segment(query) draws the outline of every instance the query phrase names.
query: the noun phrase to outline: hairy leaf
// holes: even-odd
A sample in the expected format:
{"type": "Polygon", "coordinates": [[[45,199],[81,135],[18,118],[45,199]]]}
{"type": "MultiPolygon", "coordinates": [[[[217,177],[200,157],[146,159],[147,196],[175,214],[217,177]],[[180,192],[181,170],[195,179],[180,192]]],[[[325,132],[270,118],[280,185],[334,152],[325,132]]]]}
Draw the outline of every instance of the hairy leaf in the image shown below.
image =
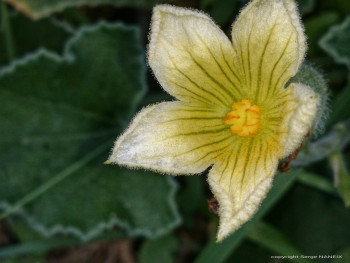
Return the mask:
{"type": "Polygon", "coordinates": [[[115,137],[124,127],[145,91],[145,68],[142,49],[137,29],[130,27],[102,23],[92,27],[85,27],[70,40],[62,57],[47,51],[41,50],[4,68],[0,73],[0,114],[1,118],[0,135],[0,198],[3,211],[2,218],[15,212],[24,217],[31,226],[47,236],[60,232],[71,233],[82,239],[91,239],[106,229],[118,226],[130,235],[138,235],[153,236],[165,233],[180,221],[174,202],[175,185],[171,178],[149,172],[135,171],[111,166],[103,165],[115,137]]]}
{"type": "Polygon", "coordinates": [[[350,16],[348,16],[342,24],[332,27],[320,41],[320,44],[322,48],[334,58],[336,62],[341,63],[347,65],[350,70],[350,44],[349,46],[350,40],[350,16]]]}
{"type": "Polygon", "coordinates": [[[4,27],[0,34],[0,65],[7,64],[10,62],[8,58],[8,51],[6,50],[7,40],[6,38],[12,38],[11,41],[13,46],[14,54],[18,58],[23,56],[40,48],[44,48],[55,52],[62,53],[64,45],[67,40],[73,34],[72,29],[68,26],[55,20],[50,18],[37,21],[33,21],[18,13],[13,13],[8,16],[9,27],[11,28],[10,35],[5,34],[5,29],[4,27]]]}
{"type": "Polygon", "coordinates": [[[335,152],[341,150],[347,146],[350,141],[350,119],[346,120],[346,121],[339,123],[333,127],[333,129],[321,138],[314,142],[306,142],[304,146],[300,152],[295,160],[293,160],[291,164],[294,166],[304,166],[309,165],[314,162],[321,160],[326,157],[335,152]]]}
{"type": "Polygon", "coordinates": [[[319,103],[313,126],[312,134],[315,136],[323,132],[326,120],[328,116],[328,109],[329,97],[327,85],[321,73],[314,68],[310,65],[306,63],[303,63],[298,72],[289,82],[292,83],[301,83],[305,85],[309,86],[320,96],[319,103]]]}

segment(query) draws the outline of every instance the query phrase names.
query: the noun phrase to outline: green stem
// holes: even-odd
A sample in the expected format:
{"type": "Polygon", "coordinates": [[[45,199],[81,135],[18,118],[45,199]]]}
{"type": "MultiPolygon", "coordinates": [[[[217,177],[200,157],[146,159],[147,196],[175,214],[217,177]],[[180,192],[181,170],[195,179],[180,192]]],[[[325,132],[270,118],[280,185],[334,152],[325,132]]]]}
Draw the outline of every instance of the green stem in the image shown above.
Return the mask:
{"type": "Polygon", "coordinates": [[[103,152],[111,145],[111,141],[110,140],[87,155],[55,176],[50,180],[40,186],[33,191],[29,193],[13,205],[7,208],[4,212],[0,217],[0,221],[1,220],[7,217],[29,203],[34,200],[53,187],[78,170],[97,157],[103,152]]]}
{"type": "Polygon", "coordinates": [[[10,20],[9,19],[7,5],[6,3],[2,1],[1,4],[1,12],[2,22],[1,20],[2,25],[2,29],[4,34],[5,44],[7,56],[9,61],[11,61],[15,59],[15,51],[13,37],[10,20]]]}

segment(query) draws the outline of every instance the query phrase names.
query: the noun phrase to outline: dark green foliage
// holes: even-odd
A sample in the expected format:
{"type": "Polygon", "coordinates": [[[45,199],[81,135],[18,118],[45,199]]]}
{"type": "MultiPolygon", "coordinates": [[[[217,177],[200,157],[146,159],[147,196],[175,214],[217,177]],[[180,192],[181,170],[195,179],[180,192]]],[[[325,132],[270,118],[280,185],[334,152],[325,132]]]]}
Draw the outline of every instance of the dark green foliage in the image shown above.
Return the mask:
{"type": "Polygon", "coordinates": [[[349,99],[350,95],[350,80],[347,85],[339,92],[333,100],[332,107],[329,118],[327,122],[327,126],[330,126],[335,124],[340,121],[350,117],[349,99]]]}
{"type": "Polygon", "coordinates": [[[169,236],[165,236],[157,239],[150,240],[144,243],[141,249],[139,258],[139,262],[142,263],[152,263],[156,262],[163,263],[171,263],[173,262],[173,258],[178,246],[178,242],[174,236],[170,235],[169,236]]]}
{"type": "Polygon", "coordinates": [[[344,206],[338,197],[327,194],[312,188],[301,185],[296,185],[288,196],[282,200],[279,206],[283,210],[276,210],[269,216],[269,220],[273,222],[282,232],[286,234],[293,243],[298,245],[302,249],[306,255],[331,255],[341,248],[349,244],[350,240],[350,226],[348,222],[350,221],[350,211],[344,209],[344,206]]]}
{"type": "Polygon", "coordinates": [[[176,209],[173,203],[175,187],[170,178],[153,174],[149,172],[136,171],[103,165],[115,137],[124,127],[139,100],[145,91],[143,50],[140,46],[138,32],[135,28],[101,23],[96,26],[83,28],[69,42],[62,57],[50,52],[41,50],[13,63],[1,71],[0,86],[1,141],[0,164],[0,197],[5,216],[13,212],[19,212],[31,226],[47,236],[60,232],[72,233],[83,239],[89,239],[99,234],[105,229],[118,225],[130,235],[143,235],[148,236],[159,235],[176,225],[179,221],[176,209]]]}
{"type": "Polygon", "coordinates": [[[239,230],[221,243],[214,242],[218,219],[208,211],[207,200],[212,197],[206,179],[206,172],[198,176],[178,178],[103,164],[107,159],[114,140],[128,124],[134,113],[146,105],[174,99],[161,89],[147,68],[145,56],[151,9],[155,4],[164,3],[200,9],[209,14],[229,36],[236,16],[248,0],[201,0],[197,1],[158,0],[5,0],[0,5],[0,219],[0,263],[48,263],[48,254],[60,253],[61,249],[84,247],[87,241],[127,240],[132,243],[131,253],[136,262],[145,263],[193,262],[197,263],[288,262],[284,260],[272,259],[271,255],[342,255],[342,259],[289,260],[289,262],[322,262],[329,263],[350,262],[350,213],[349,206],[350,78],[350,0],[297,0],[307,36],[308,50],[305,64],[290,82],[298,82],[311,86],[322,96],[318,117],[314,129],[318,135],[308,140],[292,165],[291,173],[276,175],[273,188],[255,216],[239,230]],[[12,241],[5,246],[3,228],[9,231],[12,241]]]}
{"type": "MultiPolygon", "coordinates": [[[[40,48],[44,48],[62,54],[64,45],[73,32],[69,26],[52,18],[49,18],[38,21],[33,21],[19,13],[14,13],[9,15],[9,27],[11,28],[14,56],[19,58],[37,50],[40,48]]],[[[8,64],[10,62],[8,55],[6,44],[6,32],[4,27],[0,32],[0,65],[8,64]]]]}

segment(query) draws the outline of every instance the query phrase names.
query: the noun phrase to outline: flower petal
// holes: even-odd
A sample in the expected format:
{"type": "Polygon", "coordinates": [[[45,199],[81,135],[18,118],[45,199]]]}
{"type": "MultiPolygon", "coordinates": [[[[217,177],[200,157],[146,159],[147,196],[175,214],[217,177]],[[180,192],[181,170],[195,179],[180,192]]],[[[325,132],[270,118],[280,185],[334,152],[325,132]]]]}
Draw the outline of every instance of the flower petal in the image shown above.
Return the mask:
{"type": "Polygon", "coordinates": [[[214,165],[208,176],[208,181],[212,191],[219,203],[220,224],[217,236],[218,242],[227,236],[236,230],[254,215],[260,204],[265,197],[272,184],[273,176],[275,174],[278,162],[276,148],[272,142],[272,148],[269,138],[266,140],[254,138],[250,138],[248,141],[238,144],[232,148],[232,152],[226,156],[223,161],[214,165]]]}
{"type": "Polygon", "coordinates": [[[269,99],[274,94],[276,89],[282,89],[289,78],[295,75],[304,58],[306,47],[305,37],[297,9],[293,0],[254,0],[240,14],[232,29],[232,35],[233,47],[236,53],[240,55],[240,59],[236,61],[235,67],[241,69],[240,75],[244,76],[242,82],[244,82],[244,88],[250,94],[246,97],[253,99],[258,104],[269,99]]]}
{"type": "Polygon", "coordinates": [[[294,152],[302,143],[306,134],[311,130],[315,116],[316,116],[320,97],[310,87],[300,83],[291,83],[287,89],[290,89],[294,97],[294,110],[286,117],[287,133],[283,138],[281,142],[283,149],[282,157],[286,157],[294,152]]]}
{"type": "Polygon", "coordinates": [[[166,91],[180,100],[185,101],[196,101],[202,103],[230,107],[235,100],[241,99],[240,86],[240,78],[237,74],[237,70],[233,66],[234,54],[232,46],[228,38],[215,24],[208,16],[197,11],[166,5],[155,6],[152,20],[149,49],[148,52],[148,61],[155,75],[162,86],[166,91]]]}
{"type": "Polygon", "coordinates": [[[213,108],[209,108],[198,105],[175,101],[173,102],[166,102],[151,106],[144,109],[137,115],[127,130],[117,140],[109,160],[111,162],[134,167],[140,167],[172,174],[193,174],[202,172],[219,158],[222,151],[224,151],[232,145],[233,138],[230,131],[225,125],[223,121],[226,112],[219,112],[213,108]]]}

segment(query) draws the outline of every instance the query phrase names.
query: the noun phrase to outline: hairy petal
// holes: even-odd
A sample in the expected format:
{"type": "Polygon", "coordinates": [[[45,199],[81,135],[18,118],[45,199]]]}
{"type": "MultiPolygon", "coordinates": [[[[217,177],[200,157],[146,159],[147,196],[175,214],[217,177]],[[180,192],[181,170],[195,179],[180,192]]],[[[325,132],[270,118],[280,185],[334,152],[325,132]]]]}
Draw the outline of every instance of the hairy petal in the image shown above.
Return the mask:
{"type": "Polygon", "coordinates": [[[284,85],[291,77],[295,75],[303,60],[306,51],[305,36],[294,1],[288,0],[256,0],[251,2],[243,10],[234,24],[232,30],[232,35],[233,47],[236,53],[240,56],[240,60],[235,60],[237,68],[241,69],[240,73],[243,77],[244,87],[250,99],[255,103],[259,104],[263,101],[271,100],[277,89],[283,89],[284,85]]]}
{"type": "Polygon", "coordinates": [[[289,18],[295,29],[297,33],[297,41],[299,49],[299,53],[298,68],[299,69],[304,59],[307,47],[306,38],[303,25],[301,21],[297,5],[296,4],[295,0],[283,0],[285,7],[288,11],[289,18]]]}
{"type": "Polygon", "coordinates": [[[301,145],[303,141],[305,136],[312,127],[315,116],[316,116],[320,97],[310,87],[303,84],[297,83],[291,83],[287,89],[290,89],[294,97],[294,109],[286,118],[287,132],[281,141],[281,145],[283,148],[282,157],[286,157],[292,153],[301,145]]]}
{"type": "Polygon", "coordinates": [[[237,74],[237,70],[233,65],[233,61],[237,59],[230,42],[226,36],[207,15],[199,12],[183,8],[174,7],[169,5],[160,5],[155,7],[153,12],[149,47],[148,52],[148,61],[157,79],[165,90],[180,100],[185,101],[192,101],[208,104],[214,104],[221,107],[230,107],[233,101],[241,99],[240,82],[240,78],[237,74]]]}
{"type": "Polygon", "coordinates": [[[278,161],[276,149],[269,140],[262,140],[254,138],[250,138],[249,140],[236,144],[231,153],[226,156],[222,161],[215,164],[208,175],[208,181],[212,191],[219,203],[220,224],[217,236],[218,242],[236,230],[253,216],[270,188],[272,183],[273,177],[276,171],[278,161]]]}
{"type": "Polygon", "coordinates": [[[224,112],[220,112],[213,108],[209,108],[198,105],[176,101],[174,102],[165,102],[145,108],[137,115],[127,130],[117,139],[112,153],[109,159],[110,162],[133,167],[140,167],[171,174],[195,174],[203,171],[216,161],[221,152],[229,148],[232,144],[233,139],[229,130],[223,123],[224,112]]]}

